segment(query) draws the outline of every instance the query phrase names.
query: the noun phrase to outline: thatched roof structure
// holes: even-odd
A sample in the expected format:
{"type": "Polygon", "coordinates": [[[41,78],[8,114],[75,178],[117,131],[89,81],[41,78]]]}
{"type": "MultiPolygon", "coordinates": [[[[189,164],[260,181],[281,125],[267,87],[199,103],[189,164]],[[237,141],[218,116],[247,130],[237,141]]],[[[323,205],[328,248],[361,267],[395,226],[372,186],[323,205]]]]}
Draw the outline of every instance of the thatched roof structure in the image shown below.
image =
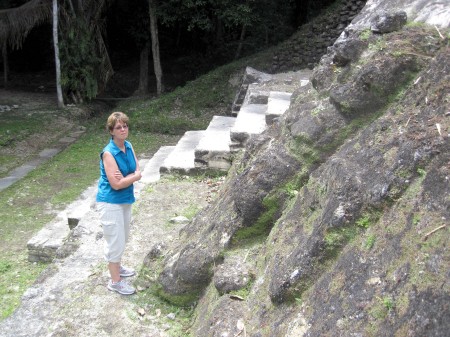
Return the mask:
{"type": "MultiPolygon", "coordinates": [[[[37,26],[44,23],[52,24],[52,0],[30,0],[21,6],[14,8],[0,10],[0,49],[20,49],[27,36],[32,29],[37,26]]],[[[76,17],[78,12],[84,17],[95,40],[97,52],[101,60],[100,66],[98,70],[99,74],[100,85],[104,86],[113,74],[113,70],[102,34],[101,19],[102,11],[111,0],[86,0],[83,2],[75,3],[69,2],[69,14],[65,12],[63,6],[59,7],[64,23],[70,25],[72,17],[76,17]]]]}
{"type": "Polygon", "coordinates": [[[52,17],[52,0],[31,0],[23,5],[15,8],[0,10],[0,41],[4,41],[13,49],[20,49],[29,32],[35,27],[46,22],[51,23],[52,17]]]}

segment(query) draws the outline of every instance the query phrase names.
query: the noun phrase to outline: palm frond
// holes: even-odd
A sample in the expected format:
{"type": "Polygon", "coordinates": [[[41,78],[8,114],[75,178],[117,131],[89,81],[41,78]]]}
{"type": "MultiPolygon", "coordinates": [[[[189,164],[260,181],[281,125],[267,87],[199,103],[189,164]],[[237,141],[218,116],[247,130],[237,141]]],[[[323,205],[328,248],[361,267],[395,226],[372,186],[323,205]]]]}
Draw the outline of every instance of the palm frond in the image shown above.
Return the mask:
{"type": "Polygon", "coordinates": [[[10,45],[12,49],[19,49],[22,45],[25,39],[32,28],[46,22],[51,22],[52,16],[52,4],[51,0],[32,0],[19,7],[4,10],[0,10],[0,41],[6,41],[10,45]]]}

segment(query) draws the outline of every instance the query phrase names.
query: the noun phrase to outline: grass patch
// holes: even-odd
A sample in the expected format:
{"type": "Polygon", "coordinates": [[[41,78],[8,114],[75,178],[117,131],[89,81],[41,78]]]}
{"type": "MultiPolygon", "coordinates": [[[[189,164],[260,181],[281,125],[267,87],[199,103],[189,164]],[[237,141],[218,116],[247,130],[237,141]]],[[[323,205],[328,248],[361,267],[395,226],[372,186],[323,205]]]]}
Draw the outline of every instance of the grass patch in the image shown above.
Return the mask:
{"type": "Polygon", "coordinates": [[[0,125],[0,147],[9,145],[27,138],[27,137],[42,130],[43,122],[41,116],[37,115],[25,115],[21,116],[15,115],[14,116],[13,111],[7,114],[2,112],[2,122],[0,125]]]}
{"type": "Polygon", "coordinates": [[[31,286],[36,278],[46,266],[45,264],[30,264],[27,260],[27,256],[22,252],[17,253],[2,254],[0,261],[0,296],[2,299],[2,305],[0,308],[0,319],[3,319],[12,314],[12,313],[20,303],[20,299],[24,291],[30,286],[31,286]]]}

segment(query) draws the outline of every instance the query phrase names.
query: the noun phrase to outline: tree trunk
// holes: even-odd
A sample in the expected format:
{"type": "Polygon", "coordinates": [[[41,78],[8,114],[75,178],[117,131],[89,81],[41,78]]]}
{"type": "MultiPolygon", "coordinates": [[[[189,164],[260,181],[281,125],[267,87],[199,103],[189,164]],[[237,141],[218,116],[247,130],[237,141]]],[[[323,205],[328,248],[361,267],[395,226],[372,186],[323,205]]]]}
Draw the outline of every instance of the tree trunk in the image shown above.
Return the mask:
{"type": "Polygon", "coordinates": [[[222,20],[220,18],[216,18],[217,21],[216,26],[216,45],[218,46],[222,44],[223,42],[223,38],[224,32],[222,20]]]}
{"type": "Polygon", "coordinates": [[[154,70],[156,78],[157,90],[157,96],[161,95],[163,89],[162,78],[163,74],[162,73],[162,69],[160,61],[160,56],[159,43],[157,23],[156,10],[156,0],[148,0],[149,7],[150,27],[151,36],[152,44],[152,51],[154,70]]]}
{"type": "Polygon", "coordinates": [[[8,57],[8,48],[6,40],[5,40],[2,47],[2,51],[4,70],[4,88],[6,89],[8,85],[8,74],[9,70],[8,57]]]}
{"type": "Polygon", "coordinates": [[[53,37],[55,56],[56,78],[57,97],[58,101],[58,107],[63,109],[64,103],[62,94],[61,81],[61,74],[59,54],[58,35],[58,7],[57,0],[53,0],[53,37]]]}
{"type": "Polygon", "coordinates": [[[240,57],[242,49],[245,36],[246,32],[246,27],[248,27],[244,24],[242,28],[239,42],[237,50],[236,49],[235,60],[236,60],[240,57]]]}
{"type": "Polygon", "coordinates": [[[148,60],[149,56],[149,42],[147,42],[144,47],[141,51],[140,56],[140,67],[139,82],[139,86],[136,92],[137,95],[145,95],[149,93],[149,75],[148,77],[149,64],[148,60]]]}

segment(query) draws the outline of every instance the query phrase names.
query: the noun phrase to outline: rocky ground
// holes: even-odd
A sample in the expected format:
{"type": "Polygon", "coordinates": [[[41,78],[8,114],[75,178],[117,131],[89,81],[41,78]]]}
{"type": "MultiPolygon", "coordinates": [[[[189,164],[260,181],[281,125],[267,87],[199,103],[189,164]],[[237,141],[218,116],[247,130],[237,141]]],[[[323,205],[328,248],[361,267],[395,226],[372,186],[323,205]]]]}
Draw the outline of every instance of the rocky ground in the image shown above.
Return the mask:
{"type": "Polygon", "coordinates": [[[192,217],[196,211],[205,206],[219,189],[220,180],[212,181],[183,177],[166,177],[160,181],[143,187],[133,210],[134,216],[130,238],[123,263],[138,270],[138,275],[129,280],[138,287],[138,293],[131,296],[124,296],[108,291],[106,287],[109,278],[106,264],[102,258],[103,238],[98,216],[93,206],[93,192],[88,192],[87,199],[79,202],[91,202],[92,208],[72,232],[65,249],[75,250],[65,258],[58,259],[48,267],[34,285],[24,293],[21,305],[13,315],[0,324],[0,337],[63,336],[182,336],[179,311],[163,303],[145,291],[156,277],[157,271],[140,269],[148,252],[153,248],[165,254],[169,253],[171,245],[177,241],[179,229],[184,226],[183,222],[174,224],[170,220],[178,216],[192,217]]]}

